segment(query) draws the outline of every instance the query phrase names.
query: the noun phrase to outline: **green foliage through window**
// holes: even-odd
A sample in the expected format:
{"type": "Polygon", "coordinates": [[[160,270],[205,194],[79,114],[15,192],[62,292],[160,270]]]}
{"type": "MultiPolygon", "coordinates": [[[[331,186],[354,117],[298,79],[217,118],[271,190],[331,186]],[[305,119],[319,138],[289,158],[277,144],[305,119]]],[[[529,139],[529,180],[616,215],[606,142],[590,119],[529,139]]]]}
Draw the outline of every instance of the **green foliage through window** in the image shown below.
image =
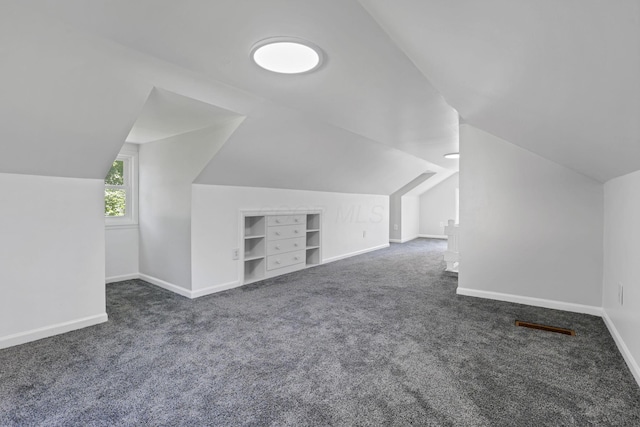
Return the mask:
{"type": "Polygon", "coordinates": [[[124,160],[115,160],[110,170],[105,179],[105,184],[110,185],[124,185],[124,160]]]}
{"type": "Polygon", "coordinates": [[[114,188],[112,186],[124,186],[124,160],[115,160],[105,180],[105,216],[114,217],[126,215],[126,189],[114,188]]]}

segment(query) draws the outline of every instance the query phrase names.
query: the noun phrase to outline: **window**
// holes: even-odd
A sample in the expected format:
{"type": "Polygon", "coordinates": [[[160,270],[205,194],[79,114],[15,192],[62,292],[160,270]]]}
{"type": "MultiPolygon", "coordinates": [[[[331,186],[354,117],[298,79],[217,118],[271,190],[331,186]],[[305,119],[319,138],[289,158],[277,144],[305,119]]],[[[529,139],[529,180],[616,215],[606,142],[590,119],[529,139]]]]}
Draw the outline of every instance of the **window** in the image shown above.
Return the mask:
{"type": "Polygon", "coordinates": [[[112,226],[133,225],[137,224],[137,152],[123,150],[113,163],[105,179],[105,218],[107,226],[112,226]]]}

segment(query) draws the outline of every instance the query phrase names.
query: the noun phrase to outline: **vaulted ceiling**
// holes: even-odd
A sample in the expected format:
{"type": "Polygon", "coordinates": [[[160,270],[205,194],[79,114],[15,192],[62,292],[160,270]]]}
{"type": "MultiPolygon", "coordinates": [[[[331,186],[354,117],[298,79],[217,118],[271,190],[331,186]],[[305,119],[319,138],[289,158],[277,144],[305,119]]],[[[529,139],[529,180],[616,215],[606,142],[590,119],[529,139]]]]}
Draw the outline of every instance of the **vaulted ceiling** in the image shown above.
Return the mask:
{"type": "Polygon", "coordinates": [[[448,174],[457,169],[457,161],[444,159],[442,154],[457,150],[458,110],[466,122],[601,181],[640,168],[640,84],[639,0],[489,1],[405,0],[185,0],[181,1],[135,0],[9,0],[2,3],[0,17],[0,52],[4,60],[0,73],[0,172],[101,178],[124,141],[146,142],[207,126],[229,115],[247,117],[197,179],[199,183],[286,186],[293,188],[389,194],[425,171],[448,174]],[[249,60],[249,49],[258,40],[281,35],[301,37],[321,46],[328,60],[317,72],[294,76],[265,72],[249,60]]]}
{"type": "Polygon", "coordinates": [[[603,181],[640,169],[640,0],[532,0],[524,1],[502,0],[360,0],[391,37],[459,113],[466,122],[590,177],[603,181]]]}

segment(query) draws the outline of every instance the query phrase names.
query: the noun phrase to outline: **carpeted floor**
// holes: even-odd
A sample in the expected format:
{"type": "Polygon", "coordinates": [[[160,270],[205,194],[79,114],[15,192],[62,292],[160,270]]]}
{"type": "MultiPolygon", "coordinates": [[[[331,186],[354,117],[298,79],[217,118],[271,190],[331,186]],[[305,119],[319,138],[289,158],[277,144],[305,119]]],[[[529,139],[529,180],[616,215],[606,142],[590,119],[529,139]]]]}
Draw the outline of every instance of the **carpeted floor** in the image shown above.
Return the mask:
{"type": "Polygon", "coordinates": [[[194,425],[237,426],[388,425],[515,426],[571,425],[640,426],[640,391],[600,318],[455,295],[456,279],[442,273],[444,241],[420,239],[408,243],[191,301],[138,280],[107,285],[108,323],[0,351],[0,426],[194,425]],[[576,337],[514,327],[516,319],[576,329],[576,337]]]}

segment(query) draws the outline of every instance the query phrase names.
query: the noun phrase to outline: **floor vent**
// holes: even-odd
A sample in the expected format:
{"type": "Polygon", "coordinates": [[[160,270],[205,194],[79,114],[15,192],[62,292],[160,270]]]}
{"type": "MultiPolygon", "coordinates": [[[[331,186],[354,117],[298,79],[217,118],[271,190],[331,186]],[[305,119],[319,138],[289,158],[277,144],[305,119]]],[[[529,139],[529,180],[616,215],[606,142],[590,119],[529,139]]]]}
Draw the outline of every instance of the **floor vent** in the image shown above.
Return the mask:
{"type": "Polygon", "coordinates": [[[516,320],[515,325],[518,326],[547,331],[552,332],[573,336],[577,333],[573,330],[550,326],[539,324],[520,321],[516,320]]]}

